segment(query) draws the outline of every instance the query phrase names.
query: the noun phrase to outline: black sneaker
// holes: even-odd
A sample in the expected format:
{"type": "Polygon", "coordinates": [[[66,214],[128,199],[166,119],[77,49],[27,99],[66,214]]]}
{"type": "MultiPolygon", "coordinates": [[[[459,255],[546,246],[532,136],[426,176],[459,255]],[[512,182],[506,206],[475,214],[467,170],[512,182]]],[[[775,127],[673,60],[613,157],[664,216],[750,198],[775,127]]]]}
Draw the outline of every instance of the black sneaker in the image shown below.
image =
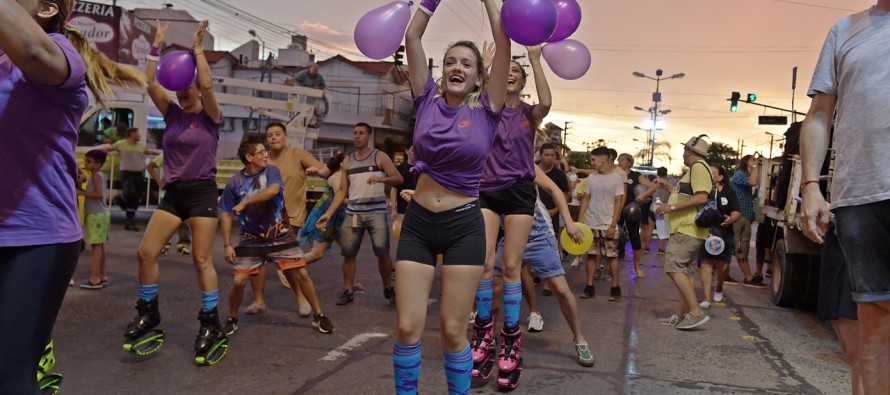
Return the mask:
{"type": "Polygon", "coordinates": [[[338,295],[336,305],[345,305],[353,302],[354,296],[354,292],[352,289],[348,289],[344,288],[338,295]]]}
{"type": "Polygon", "coordinates": [[[767,288],[767,285],[763,283],[762,278],[763,277],[753,277],[752,280],[748,281],[748,280],[743,281],[743,285],[746,287],[757,288],[764,289],[762,288],[767,288]]]}
{"type": "Polygon", "coordinates": [[[390,287],[384,288],[383,293],[384,293],[384,297],[388,300],[391,305],[395,305],[396,301],[394,288],[395,287],[391,286],[390,287]]]}
{"type": "Polygon", "coordinates": [[[238,319],[234,317],[228,317],[224,326],[223,331],[227,336],[230,336],[234,334],[238,329],[238,319]]]}
{"type": "Polygon", "coordinates": [[[610,292],[610,296],[608,300],[613,302],[618,301],[621,299],[621,288],[619,287],[611,287],[610,292]]]}
{"type": "Polygon", "coordinates": [[[583,292],[579,297],[585,299],[593,298],[595,295],[595,287],[592,285],[586,285],[583,292]]]}
{"type": "Polygon", "coordinates": [[[739,283],[739,281],[729,276],[728,275],[724,281],[724,284],[731,285],[738,285],[739,283]]]}
{"type": "Polygon", "coordinates": [[[317,328],[320,333],[326,333],[324,334],[332,333],[333,329],[334,329],[330,319],[323,314],[318,314],[314,316],[313,322],[313,326],[317,328]]]}
{"type": "Polygon", "coordinates": [[[765,277],[771,278],[772,276],[772,269],[767,269],[765,273],[765,277]]]}
{"type": "Polygon", "coordinates": [[[762,275],[754,275],[752,279],[755,283],[764,283],[764,276],[762,275]]]}

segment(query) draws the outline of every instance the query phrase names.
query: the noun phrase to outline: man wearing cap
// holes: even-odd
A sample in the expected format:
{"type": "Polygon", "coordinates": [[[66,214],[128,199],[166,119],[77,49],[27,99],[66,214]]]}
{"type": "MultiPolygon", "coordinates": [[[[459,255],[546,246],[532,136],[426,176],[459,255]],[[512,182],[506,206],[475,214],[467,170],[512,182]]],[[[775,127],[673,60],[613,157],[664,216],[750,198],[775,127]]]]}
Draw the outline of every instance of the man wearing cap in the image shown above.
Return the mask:
{"type": "Polygon", "coordinates": [[[664,214],[670,226],[671,234],[666,252],[665,271],[674,283],[680,293],[681,301],[679,313],[658,321],[662,324],[681,330],[690,330],[707,322],[709,318],[700,308],[694,289],[694,275],[698,253],[708,235],[708,229],[696,226],[695,217],[698,209],[707,202],[709,194],[713,187],[709,164],[703,159],[708,156],[709,143],[704,140],[706,134],[691,138],[685,145],[683,156],[684,164],[690,169],[681,178],[677,186],[671,194],[666,204],[660,205],[656,210],[656,214],[664,214]]]}
{"type": "Polygon", "coordinates": [[[890,72],[886,62],[890,55],[890,0],[878,0],[876,5],[866,10],[843,18],[831,27],[819,57],[808,93],[813,99],[800,135],[802,169],[800,190],[803,200],[801,216],[805,234],[815,242],[822,243],[830,220],[829,208],[835,215],[836,233],[848,264],[853,299],[857,304],[860,326],[858,350],[863,394],[887,394],[890,386],[890,261],[886,256],[890,242],[890,164],[888,130],[890,115],[886,108],[890,95],[886,87],[890,72]],[[833,121],[836,156],[834,175],[830,187],[831,207],[824,199],[820,185],[820,173],[830,141],[833,121]]]}

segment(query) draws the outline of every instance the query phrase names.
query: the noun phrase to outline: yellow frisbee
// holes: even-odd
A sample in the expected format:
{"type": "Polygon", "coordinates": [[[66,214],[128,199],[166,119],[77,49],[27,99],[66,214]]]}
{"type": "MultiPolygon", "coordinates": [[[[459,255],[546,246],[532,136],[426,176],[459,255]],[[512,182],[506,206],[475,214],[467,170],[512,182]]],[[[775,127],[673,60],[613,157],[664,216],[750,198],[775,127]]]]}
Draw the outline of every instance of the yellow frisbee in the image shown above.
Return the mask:
{"type": "Polygon", "coordinates": [[[560,235],[560,242],[565,251],[573,255],[581,255],[588,252],[593,242],[593,234],[590,228],[586,225],[577,221],[574,225],[582,231],[583,235],[581,243],[575,243],[568,234],[566,229],[563,229],[560,235]]]}

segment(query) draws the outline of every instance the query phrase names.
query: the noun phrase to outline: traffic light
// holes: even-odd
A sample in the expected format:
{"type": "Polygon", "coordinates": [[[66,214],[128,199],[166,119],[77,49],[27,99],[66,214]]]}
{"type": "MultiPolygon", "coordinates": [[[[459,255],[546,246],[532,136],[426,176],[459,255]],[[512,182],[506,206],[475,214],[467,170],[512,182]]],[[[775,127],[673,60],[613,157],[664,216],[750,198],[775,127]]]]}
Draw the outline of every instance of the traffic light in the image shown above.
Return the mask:
{"type": "Polygon", "coordinates": [[[740,93],[738,92],[732,92],[730,101],[731,101],[730,107],[730,111],[733,112],[737,112],[738,110],[738,101],[740,98],[740,93]]]}
{"type": "Polygon", "coordinates": [[[393,54],[394,62],[397,65],[403,65],[403,61],[402,61],[405,49],[405,48],[404,44],[398,48],[398,50],[393,54]]]}
{"type": "Polygon", "coordinates": [[[756,101],[757,97],[757,95],[753,93],[748,93],[746,102],[751,103],[756,101]]]}

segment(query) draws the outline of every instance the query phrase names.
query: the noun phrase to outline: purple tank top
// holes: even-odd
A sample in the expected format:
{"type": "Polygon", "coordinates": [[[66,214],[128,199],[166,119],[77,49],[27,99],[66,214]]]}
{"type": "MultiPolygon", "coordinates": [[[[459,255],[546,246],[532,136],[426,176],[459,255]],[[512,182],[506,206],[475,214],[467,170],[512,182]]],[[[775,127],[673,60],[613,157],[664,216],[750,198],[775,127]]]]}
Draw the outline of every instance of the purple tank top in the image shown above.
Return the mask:
{"type": "Polygon", "coordinates": [[[422,94],[413,100],[417,119],[415,127],[414,142],[415,163],[411,170],[414,174],[426,173],[440,184],[454,192],[474,197],[478,196],[481,175],[491,148],[497,125],[500,119],[500,112],[493,111],[487,93],[483,92],[478,99],[483,108],[471,109],[466,105],[451,107],[447,105],[444,98],[438,95],[438,87],[431,75],[422,94]]]}
{"type": "Polygon", "coordinates": [[[479,190],[483,192],[492,192],[504,190],[511,187],[517,181],[523,179],[533,179],[535,175],[533,143],[535,130],[532,121],[532,113],[534,106],[521,102],[518,108],[504,108],[499,122],[493,144],[484,169],[479,190]]]}
{"type": "Polygon", "coordinates": [[[220,125],[209,118],[203,110],[193,113],[185,113],[178,104],[170,103],[165,117],[166,125],[163,139],[164,161],[164,188],[176,181],[211,180],[215,181],[217,168],[216,158],[219,136],[220,125]]]}
{"type": "Polygon", "coordinates": [[[63,52],[68,64],[69,75],[59,86],[50,86],[39,82],[19,69],[4,52],[0,50],[0,170],[0,184],[4,190],[0,200],[0,247],[30,246],[73,242],[81,239],[81,227],[78,216],[78,205],[75,190],[78,164],[74,155],[79,123],[88,102],[87,90],[85,81],[86,67],[79,54],[64,36],[53,33],[48,35],[63,52]]]}

